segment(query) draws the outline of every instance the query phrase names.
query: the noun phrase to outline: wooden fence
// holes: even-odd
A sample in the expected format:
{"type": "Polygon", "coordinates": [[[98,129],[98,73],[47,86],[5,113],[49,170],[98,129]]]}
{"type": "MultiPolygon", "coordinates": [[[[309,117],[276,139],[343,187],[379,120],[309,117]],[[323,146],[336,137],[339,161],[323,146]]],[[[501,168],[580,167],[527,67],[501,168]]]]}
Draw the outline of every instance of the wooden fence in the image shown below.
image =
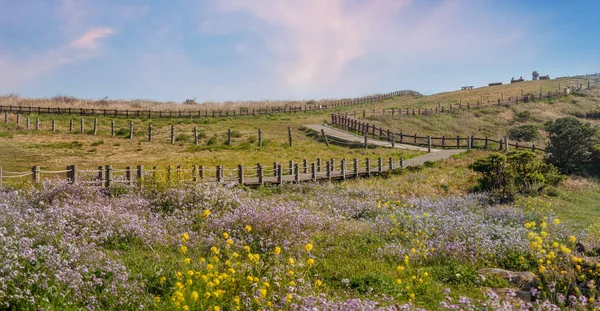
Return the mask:
{"type": "Polygon", "coordinates": [[[270,165],[263,165],[259,163],[252,167],[246,167],[240,164],[235,168],[227,168],[220,166],[210,168],[196,165],[186,168],[179,166],[160,169],[156,167],[147,170],[141,165],[134,167],[128,166],[123,169],[116,169],[109,165],[105,166],[100,166],[96,169],[81,170],[75,165],[68,165],[65,170],[46,170],[34,165],[31,170],[22,172],[4,171],[0,168],[0,189],[8,181],[18,181],[39,183],[45,178],[66,179],[69,183],[86,184],[106,188],[115,185],[143,186],[145,182],[166,182],[170,184],[189,182],[211,182],[233,184],[255,187],[263,185],[281,185],[285,183],[296,183],[308,181],[322,181],[343,180],[351,178],[367,177],[405,167],[403,158],[396,160],[390,158],[385,161],[381,158],[372,161],[368,158],[361,162],[355,157],[351,163],[344,159],[338,160],[332,159],[324,161],[319,158],[313,163],[303,159],[299,164],[291,160],[284,164],[275,162],[270,165]]]}
{"type": "Polygon", "coordinates": [[[369,136],[373,138],[390,142],[393,147],[395,143],[427,147],[429,151],[433,148],[438,148],[447,149],[451,148],[462,149],[492,149],[508,151],[509,147],[513,147],[517,149],[528,149],[534,151],[545,151],[545,148],[541,148],[534,145],[519,144],[518,142],[510,143],[507,137],[497,140],[492,139],[488,137],[476,137],[471,135],[466,137],[456,136],[447,136],[435,137],[416,134],[412,135],[387,129],[355,119],[345,115],[337,114],[332,114],[332,125],[345,130],[357,133],[366,138],[369,136]]]}
{"type": "MultiPolygon", "coordinates": [[[[121,136],[131,140],[135,138],[142,138],[150,143],[159,139],[168,140],[172,145],[179,141],[182,135],[184,135],[184,140],[191,139],[195,145],[199,145],[202,139],[209,140],[213,137],[208,137],[206,132],[196,126],[190,129],[183,130],[172,125],[167,128],[155,129],[152,124],[145,125],[142,129],[132,121],[128,122],[125,127],[116,125],[115,120],[110,120],[109,127],[104,128],[99,125],[96,118],[87,122],[83,117],[78,120],[70,119],[68,125],[64,126],[64,130],[68,129],[67,133],[76,134],[98,135],[99,130],[105,130],[112,137],[121,136]]],[[[55,119],[50,120],[49,124],[41,122],[39,118],[32,121],[28,116],[23,122],[20,114],[16,114],[14,121],[17,129],[41,131],[48,131],[55,133],[60,130],[55,119]]],[[[225,145],[232,145],[232,140],[242,134],[235,130],[228,129],[225,134],[226,140],[225,145]]],[[[260,128],[256,132],[256,142],[258,146],[262,146],[265,134],[260,128]]],[[[293,143],[292,128],[288,127],[286,137],[291,147],[293,143]]],[[[4,114],[4,124],[9,126],[10,122],[8,113],[4,114]]],[[[212,132],[213,135],[220,137],[222,133],[216,133],[212,132]]],[[[273,137],[273,133],[268,137],[273,137]]]]}
{"type": "Polygon", "coordinates": [[[93,108],[70,108],[50,107],[12,106],[0,105],[0,113],[4,112],[24,114],[39,114],[71,115],[90,116],[121,117],[130,118],[130,117],[147,118],[210,118],[252,116],[269,115],[277,113],[284,113],[293,114],[324,110],[334,108],[351,106],[383,101],[396,97],[409,95],[422,96],[418,92],[407,90],[403,90],[382,94],[373,95],[357,98],[308,103],[301,105],[291,105],[280,107],[252,108],[200,110],[202,109],[170,111],[142,110],[97,109],[93,108]]]}
{"type": "Polygon", "coordinates": [[[375,109],[367,109],[360,111],[355,111],[344,114],[357,118],[361,117],[364,118],[368,115],[407,116],[424,116],[445,113],[451,113],[456,111],[465,109],[469,110],[497,106],[502,106],[506,107],[515,104],[531,102],[557,98],[582,90],[595,88],[598,86],[588,84],[587,88],[582,84],[572,88],[570,87],[566,88],[562,91],[557,91],[544,93],[540,92],[538,96],[528,96],[524,95],[502,99],[500,98],[494,101],[489,100],[485,103],[482,99],[476,102],[463,102],[461,99],[458,104],[443,106],[439,105],[435,107],[423,108],[407,108],[375,109]]]}

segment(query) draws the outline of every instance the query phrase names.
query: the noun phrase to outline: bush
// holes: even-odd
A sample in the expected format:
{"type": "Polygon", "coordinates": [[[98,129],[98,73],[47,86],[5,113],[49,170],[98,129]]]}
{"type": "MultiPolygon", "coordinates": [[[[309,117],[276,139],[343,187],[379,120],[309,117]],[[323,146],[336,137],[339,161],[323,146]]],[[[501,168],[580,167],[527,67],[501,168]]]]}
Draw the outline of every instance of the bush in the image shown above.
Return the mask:
{"type": "Polygon", "coordinates": [[[530,120],[531,115],[530,111],[527,110],[517,113],[517,121],[522,122],[526,122],[530,120]]]}
{"type": "Polygon", "coordinates": [[[599,141],[597,128],[588,123],[584,123],[573,117],[566,117],[546,124],[546,130],[548,131],[550,143],[547,147],[548,157],[548,162],[556,166],[564,173],[571,173],[584,170],[589,167],[600,154],[598,145],[599,141]]]}
{"type": "Polygon", "coordinates": [[[183,134],[179,134],[175,137],[175,141],[182,142],[186,142],[190,140],[192,136],[185,134],[181,133],[183,134]]]}
{"type": "Polygon", "coordinates": [[[213,145],[217,144],[217,135],[213,135],[206,143],[206,145],[213,145]]]}
{"type": "Polygon", "coordinates": [[[511,128],[508,132],[508,135],[511,140],[522,141],[533,141],[538,138],[538,134],[537,127],[533,125],[522,125],[511,128]]]}
{"type": "Polygon", "coordinates": [[[476,191],[490,191],[494,197],[503,200],[509,200],[513,199],[515,194],[519,193],[524,194],[536,194],[541,192],[546,185],[557,186],[564,178],[553,165],[544,163],[541,159],[538,159],[534,153],[530,151],[519,150],[510,152],[505,156],[498,153],[493,153],[483,158],[478,158],[469,167],[473,170],[482,174],[481,178],[478,180],[479,184],[476,191]]]}

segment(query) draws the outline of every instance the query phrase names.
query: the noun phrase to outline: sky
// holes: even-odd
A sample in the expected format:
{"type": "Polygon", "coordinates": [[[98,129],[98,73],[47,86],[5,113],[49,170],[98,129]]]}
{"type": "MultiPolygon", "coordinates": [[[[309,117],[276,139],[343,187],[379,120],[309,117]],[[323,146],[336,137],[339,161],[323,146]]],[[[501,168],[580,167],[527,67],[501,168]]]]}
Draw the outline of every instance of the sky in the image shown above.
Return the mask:
{"type": "Polygon", "coordinates": [[[552,77],[600,72],[600,0],[565,1],[465,0],[124,0],[0,0],[0,94],[18,94],[24,97],[47,97],[65,95],[95,99],[146,99],[180,102],[191,97],[199,101],[262,100],[303,100],[352,97],[410,89],[426,94],[455,90],[465,85],[483,86],[490,82],[509,82],[512,77],[530,79],[533,70],[552,77]]]}

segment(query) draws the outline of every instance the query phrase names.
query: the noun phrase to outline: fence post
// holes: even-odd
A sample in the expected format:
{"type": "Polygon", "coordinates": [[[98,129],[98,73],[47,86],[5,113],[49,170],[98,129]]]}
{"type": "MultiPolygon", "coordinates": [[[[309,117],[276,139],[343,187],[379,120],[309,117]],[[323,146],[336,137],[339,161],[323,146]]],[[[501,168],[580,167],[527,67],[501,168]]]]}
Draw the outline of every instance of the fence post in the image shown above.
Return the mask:
{"type": "Polygon", "coordinates": [[[222,166],[216,166],[216,181],[217,183],[221,183],[222,179],[221,181],[222,171],[222,166]]]}
{"type": "Polygon", "coordinates": [[[97,135],[97,118],[94,118],[93,127],[93,135],[97,135]]]}
{"type": "Polygon", "coordinates": [[[311,178],[313,182],[316,181],[316,171],[315,164],[313,161],[311,164],[311,178]]]}
{"type": "Polygon", "coordinates": [[[467,149],[470,150],[472,149],[472,137],[474,136],[470,135],[467,138],[467,149]]]}
{"type": "Polygon", "coordinates": [[[431,136],[427,136],[427,145],[428,153],[431,153],[431,136]]]}
{"type": "Polygon", "coordinates": [[[205,181],[204,180],[205,175],[204,166],[199,166],[199,177],[201,182],[205,181]]]}
{"type": "Polygon", "coordinates": [[[227,132],[227,145],[230,146],[231,146],[231,129],[228,129],[227,132]]]}
{"type": "Polygon", "coordinates": [[[238,179],[239,185],[244,185],[244,174],[243,167],[240,163],[238,166],[238,179]]]}
{"type": "Polygon", "coordinates": [[[170,143],[173,144],[175,143],[174,130],[174,126],[171,126],[170,129],[170,143]]]}
{"type": "Polygon", "coordinates": [[[327,161],[326,164],[326,175],[328,180],[331,181],[331,162],[327,161]]]}
{"type": "Polygon", "coordinates": [[[8,112],[5,112],[4,117],[4,123],[7,124],[8,124],[8,112]]]}
{"type": "Polygon", "coordinates": [[[17,113],[16,117],[16,121],[17,127],[20,123],[20,113],[17,113]]]}
{"type": "Polygon", "coordinates": [[[370,160],[368,157],[366,160],[366,172],[369,177],[370,175],[370,160]]]}
{"type": "Polygon", "coordinates": [[[259,147],[262,146],[262,133],[261,129],[258,129],[258,145],[259,147]]]}
{"type": "Polygon", "coordinates": [[[395,148],[395,134],[393,131],[391,134],[391,144],[392,148],[395,148]]]}
{"type": "Polygon", "coordinates": [[[126,180],[128,185],[131,186],[133,185],[132,171],[130,166],[126,166],[125,174],[126,180]]]}
{"type": "Polygon", "coordinates": [[[148,141],[151,142],[152,142],[152,124],[149,124],[148,129],[148,141]]]}
{"type": "Polygon", "coordinates": [[[3,170],[1,165],[0,167],[0,189],[4,188],[3,187],[3,170]]]}
{"type": "Polygon", "coordinates": [[[40,181],[40,167],[38,166],[33,166],[32,169],[32,174],[33,182],[35,183],[39,183],[40,181]]]}
{"type": "Polygon", "coordinates": [[[38,131],[39,131],[39,128],[40,122],[39,118],[36,118],[36,123],[35,130],[38,131]]]}
{"type": "Polygon", "coordinates": [[[298,183],[300,182],[300,175],[299,164],[295,163],[297,164],[294,164],[294,170],[295,182],[298,183]]]}
{"type": "Polygon", "coordinates": [[[317,168],[317,172],[321,172],[321,159],[319,158],[317,158],[316,162],[317,168]]]}
{"type": "Polygon", "coordinates": [[[111,120],[111,136],[114,137],[115,135],[115,124],[114,120],[111,120]]]}
{"type": "Polygon", "coordinates": [[[505,136],[504,141],[504,146],[505,152],[509,152],[508,137],[509,136],[505,136]]]}
{"type": "Polygon", "coordinates": [[[390,157],[388,161],[388,170],[391,171],[394,169],[393,161],[394,160],[390,157]]]}
{"type": "Polygon", "coordinates": [[[341,176],[342,180],[345,180],[346,178],[346,160],[345,158],[341,160],[341,169],[340,167],[341,172],[341,176]]]}
{"type": "Polygon", "coordinates": [[[378,170],[378,171],[380,174],[383,170],[383,164],[382,159],[380,156],[377,160],[378,170]]]}
{"type": "Polygon", "coordinates": [[[365,132],[364,137],[364,145],[365,149],[368,149],[368,143],[367,132],[365,132]]]}
{"type": "Polygon", "coordinates": [[[197,127],[194,127],[193,131],[194,139],[194,144],[197,146],[199,142],[198,141],[198,134],[197,127]]]}
{"type": "Polygon", "coordinates": [[[291,127],[288,127],[288,131],[289,145],[291,147],[293,147],[292,136],[291,127]]]}
{"type": "Polygon", "coordinates": [[[306,174],[308,173],[307,160],[305,159],[304,158],[302,162],[303,168],[303,173],[306,174]]]}
{"type": "Polygon", "coordinates": [[[330,147],[330,145],[327,137],[325,133],[324,129],[321,129],[321,132],[323,136],[326,143],[326,146],[329,147],[330,147]]]}
{"type": "Polygon", "coordinates": [[[399,161],[399,166],[400,168],[404,168],[403,163],[403,158],[401,157],[399,161]]]}
{"type": "Polygon", "coordinates": [[[280,185],[278,186],[282,186],[283,183],[282,168],[280,164],[278,164],[276,169],[277,177],[277,183],[280,185]]]}
{"type": "Polygon", "coordinates": [[[355,178],[358,178],[359,175],[358,160],[357,158],[354,158],[353,163],[353,174],[355,178]]]}
{"type": "Polygon", "coordinates": [[[487,149],[488,147],[488,138],[486,135],[484,142],[484,149],[487,149]]]}
{"type": "Polygon", "coordinates": [[[273,176],[276,177],[277,177],[277,170],[278,164],[277,162],[273,162],[273,176]]]}
{"type": "Polygon", "coordinates": [[[84,134],[85,130],[84,118],[80,118],[80,133],[83,134],[84,134]]]}
{"type": "Polygon", "coordinates": [[[143,165],[137,165],[137,185],[141,187],[143,183],[144,179],[144,169],[143,165]]]}
{"type": "Polygon", "coordinates": [[[26,119],[26,129],[29,130],[30,126],[30,119],[29,115],[26,119]]]}
{"type": "Polygon", "coordinates": [[[132,140],[133,138],[133,121],[130,121],[129,128],[129,139],[132,140]]]}
{"type": "Polygon", "coordinates": [[[102,166],[98,166],[98,172],[97,177],[98,183],[97,185],[101,187],[104,187],[104,167],[102,166]]]}
{"type": "Polygon", "coordinates": [[[264,179],[263,168],[261,164],[259,163],[257,163],[257,174],[259,185],[264,185],[264,179]]]}
{"type": "Polygon", "coordinates": [[[113,173],[111,165],[106,165],[105,168],[106,173],[105,174],[105,187],[108,188],[111,186],[112,182],[113,173]]]}

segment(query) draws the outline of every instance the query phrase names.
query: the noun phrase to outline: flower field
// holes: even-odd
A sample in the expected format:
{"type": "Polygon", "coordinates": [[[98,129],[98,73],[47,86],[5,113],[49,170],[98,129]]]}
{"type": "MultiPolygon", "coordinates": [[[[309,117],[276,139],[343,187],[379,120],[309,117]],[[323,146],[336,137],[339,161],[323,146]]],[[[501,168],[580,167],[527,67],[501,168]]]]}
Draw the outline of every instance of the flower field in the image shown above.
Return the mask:
{"type": "Polygon", "coordinates": [[[182,185],[167,189],[149,186],[144,189],[124,188],[104,190],[82,186],[48,182],[36,187],[0,191],[0,309],[15,310],[289,310],[411,310],[415,309],[492,310],[584,310],[598,308],[600,265],[576,250],[576,242],[590,243],[600,239],[599,227],[575,231],[553,214],[551,202],[546,198],[524,198],[511,205],[489,205],[484,195],[449,196],[437,199],[406,197],[400,193],[353,189],[340,185],[294,185],[257,191],[217,185],[182,185]],[[529,271],[535,273],[536,285],[528,289],[532,301],[515,299],[517,288],[498,275],[481,272],[481,268],[499,268],[514,271],[529,271]]]}

